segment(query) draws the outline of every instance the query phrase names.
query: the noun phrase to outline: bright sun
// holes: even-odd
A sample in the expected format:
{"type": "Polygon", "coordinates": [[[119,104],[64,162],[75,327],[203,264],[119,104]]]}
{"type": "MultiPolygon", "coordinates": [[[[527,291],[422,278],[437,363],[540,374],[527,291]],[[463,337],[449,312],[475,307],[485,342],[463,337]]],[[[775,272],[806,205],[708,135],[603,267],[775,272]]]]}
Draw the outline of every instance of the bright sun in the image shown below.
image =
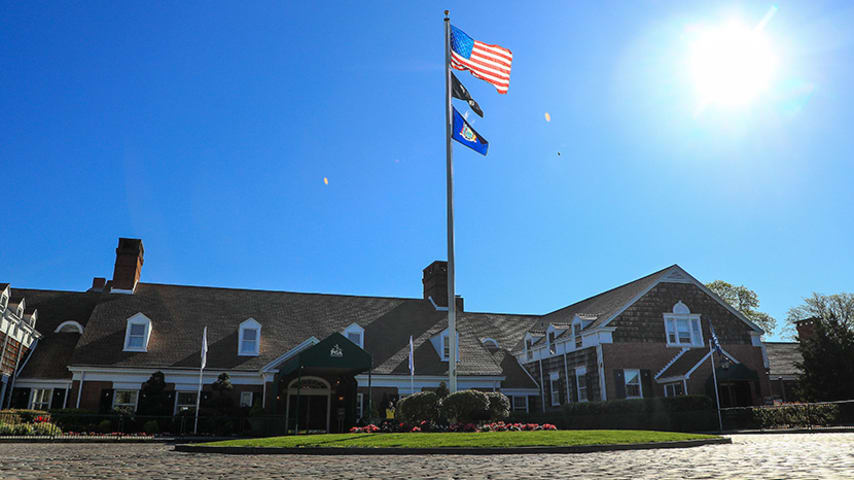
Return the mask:
{"type": "Polygon", "coordinates": [[[700,111],[712,104],[729,107],[741,106],[747,104],[768,87],[776,68],[777,60],[770,41],[762,32],[763,22],[755,29],[738,22],[731,22],[720,27],[698,29],[692,47],[690,64],[696,88],[700,97],[700,111]]]}

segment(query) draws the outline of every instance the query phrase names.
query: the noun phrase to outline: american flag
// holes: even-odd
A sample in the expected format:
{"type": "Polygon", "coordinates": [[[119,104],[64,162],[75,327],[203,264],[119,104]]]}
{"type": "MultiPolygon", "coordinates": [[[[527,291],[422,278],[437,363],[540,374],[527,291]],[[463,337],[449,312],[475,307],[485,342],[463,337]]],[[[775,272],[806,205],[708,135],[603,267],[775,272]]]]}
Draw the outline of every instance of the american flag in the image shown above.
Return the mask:
{"type": "Polygon", "coordinates": [[[512,57],[511,51],[500,46],[487,44],[474,40],[461,30],[451,25],[451,66],[458,70],[469,70],[473,76],[484,80],[494,85],[500,94],[506,94],[509,88],[512,57]]]}
{"type": "Polygon", "coordinates": [[[721,346],[718,338],[710,321],[711,343],[712,348],[719,354],[723,354],[721,346]]]}

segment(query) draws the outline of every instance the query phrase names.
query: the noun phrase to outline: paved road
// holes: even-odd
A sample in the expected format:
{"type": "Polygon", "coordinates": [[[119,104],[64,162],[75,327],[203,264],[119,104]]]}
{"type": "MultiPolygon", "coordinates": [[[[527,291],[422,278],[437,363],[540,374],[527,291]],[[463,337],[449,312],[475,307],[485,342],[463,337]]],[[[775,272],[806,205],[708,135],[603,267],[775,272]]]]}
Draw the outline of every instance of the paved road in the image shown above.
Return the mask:
{"type": "Polygon", "coordinates": [[[733,437],[734,444],[682,449],[614,452],[565,455],[443,456],[342,456],[338,457],[257,455],[243,456],[179,453],[171,451],[172,446],[158,444],[0,444],[0,479],[64,479],[69,478],[168,479],[326,479],[481,479],[612,478],[652,479],[716,479],[724,478],[779,479],[854,479],[854,433],[826,433],[822,434],[743,435],[733,437]]]}

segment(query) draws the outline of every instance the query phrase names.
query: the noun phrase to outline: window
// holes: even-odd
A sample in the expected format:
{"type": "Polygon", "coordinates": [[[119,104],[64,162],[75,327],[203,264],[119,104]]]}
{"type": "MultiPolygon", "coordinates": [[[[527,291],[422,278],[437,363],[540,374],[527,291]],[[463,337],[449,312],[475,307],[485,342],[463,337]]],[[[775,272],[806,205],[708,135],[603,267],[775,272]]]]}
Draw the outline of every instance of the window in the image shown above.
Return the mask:
{"type": "Polygon", "coordinates": [[[532,360],[533,358],[533,340],[530,338],[526,338],[525,342],[526,348],[526,356],[528,360],[532,360]]]}
{"type": "Polygon", "coordinates": [[[21,318],[23,317],[24,309],[22,305],[20,303],[18,307],[17,306],[16,315],[17,317],[21,318]]]}
{"type": "Polygon", "coordinates": [[[196,392],[178,392],[176,398],[176,406],[175,410],[177,414],[183,411],[195,411],[196,403],[196,392]]]}
{"type": "Polygon", "coordinates": [[[624,375],[626,398],[642,398],[642,393],[640,375],[640,371],[636,369],[624,369],[624,375]]]}
{"type": "Polygon", "coordinates": [[[0,294],[0,310],[4,310],[6,307],[8,303],[8,299],[7,294],[4,293],[0,294]]]}
{"type": "Polygon", "coordinates": [[[446,361],[449,359],[450,351],[449,339],[448,335],[444,335],[442,338],[443,346],[443,360],[446,361]]]}
{"type": "Polygon", "coordinates": [[[689,308],[683,302],[679,301],[674,306],[671,313],[665,313],[664,317],[666,336],[668,346],[703,346],[703,340],[699,314],[691,314],[689,308]]]}
{"type": "Polygon", "coordinates": [[[580,333],[581,331],[581,324],[575,323],[577,324],[573,324],[572,328],[573,336],[575,340],[575,347],[577,348],[581,348],[583,343],[582,338],[580,333]]]}
{"type": "Polygon", "coordinates": [[[512,405],[513,411],[527,412],[528,408],[528,401],[527,396],[518,395],[514,395],[512,398],[512,405]]]}
{"type": "Polygon", "coordinates": [[[124,351],[146,352],[148,341],[150,337],[151,327],[150,321],[143,313],[138,313],[127,320],[124,351]]]}
{"type": "Polygon", "coordinates": [[[556,372],[550,372],[550,386],[551,406],[560,406],[560,387],[559,374],[556,372]]]}
{"type": "Polygon", "coordinates": [[[665,384],[665,396],[668,397],[679,396],[684,395],[684,387],[681,381],[680,382],[665,384]]]}
{"type": "Polygon", "coordinates": [[[551,330],[548,334],[549,350],[549,352],[553,354],[556,352],[555,337],[555,332],[551,330]]]}
{"type": "Polygon", "coordinates": [[[113,408],[118,408],[124,410],[128,410],[132,412],[136,411],[138,395],[138,391],[134,390],[115,390],[113,398],[113,408]]]}
{"type": "Polygon", "coordinates": [[[357,420],[362,418],[363,414],[363,406],[364,394],[362,393],[357,393],[356,398],[356,418],[357,420]]]}
{"type": "Polygon", "coordinates": [[[239,331],[239,342],[238,355],[243,356],[255,356],[259,355],[260,349],[260,335],[261,325],[251,317],[240,324],[239,331]]]}
{"type": "Polygon", "coordinates": [[[240,407],[253,407],[253,392],[240,392],[240,407]]]}
{"type": "Polygon", "coordinates": [[[356,323],[354,322],[347,327],[343,332],[343,335],[349,340],[360,347],[360,348],[364,348],[364,329],[356,323]]]}
{"type": "Polygon", "coordinates": [[[52,393],[52,389],[33,389],[32,406],[31,408],[37,410],[46,410],[50,408],[50,402],[52,393]]]}
{"type": "Polygon", "coordinates": [[[582,367],[581,368],[577,368],[575,372],[576,376],[577,392],[579,402],[584,402],[588,401],[587,383],[586,372],[586,368],[582,367]]]}

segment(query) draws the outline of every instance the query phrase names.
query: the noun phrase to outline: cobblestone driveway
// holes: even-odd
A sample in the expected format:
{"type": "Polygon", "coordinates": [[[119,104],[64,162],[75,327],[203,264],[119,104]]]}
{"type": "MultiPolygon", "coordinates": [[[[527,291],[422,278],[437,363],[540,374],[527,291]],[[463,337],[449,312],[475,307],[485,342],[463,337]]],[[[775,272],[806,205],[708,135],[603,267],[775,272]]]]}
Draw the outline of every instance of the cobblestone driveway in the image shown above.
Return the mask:
{"type": "Polygon", "coordinates": [[[733,436],[733,444],[684,449],[632,451],[565,455],[443,456],[342,456],[338,457],[261,455],[257,456],[238,456],[180,453],[174,452],[169,444],[0,444],[0,478],[11,479],[108,478],[123,479],[298,479],[307,478],[340,479],[481,478],[500,479],[591,478],[676,479],[725,478],[777,479],[854,478],[854,433],[827,433],[823,434],[750,435],[733,436]]]}

